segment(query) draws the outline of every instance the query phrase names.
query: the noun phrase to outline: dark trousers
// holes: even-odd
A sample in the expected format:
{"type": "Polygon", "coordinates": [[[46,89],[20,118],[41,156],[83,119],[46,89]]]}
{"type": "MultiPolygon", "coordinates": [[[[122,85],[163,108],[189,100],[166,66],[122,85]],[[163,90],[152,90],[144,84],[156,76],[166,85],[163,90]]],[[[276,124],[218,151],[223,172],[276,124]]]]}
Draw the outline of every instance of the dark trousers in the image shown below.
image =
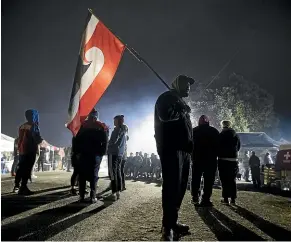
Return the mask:
{"type": "Polygon", "coordinates": [[[180,151],[175,152],[163,152],[159,154],[161,162],[162,168],[163,183],[162,186],[162,197],[163,219],[163,226],[170,229],[175,227],[178,219],[178,213],[186,191],[187,186],[191,159],[190,154],[180,151]]]}
{"type": "Polygon", "coordinates": [[[29,153],[31,154],[20,155],[19,158],[19,162],[18,167],[15,178],[15,186],[18,187],[19,187],[21,181],[21,186],[24,187],[27,185],[28,180],[31,176],[31,172],[33,168],[36,158],[36,154],[34,153],[29,153]]]}
{"type": "Polygon", "coordinates": [[[71,159],[68,159],[67,162],[67,172],[70,172],[71,166],[71,159]]]}
{"type": "Polygon", "coordinates": [[[112,193],[115,193],[121,191],[122,187],[121,167],[121,162],[122,158],[115,155],[108,155],[109,173],[111,184],[112,193]]]}
{"type": "Polygon", "coordinates": [[[99,171],[101,162],[102,160],[102,156],[95,156],[91,157],[86,155],[87,156],[81,156],[80,163],[79,184],[79,189],[80,197],[84,198],[86,189],[86,181],[89,181],[90,185],[90,197],[92,198],[96,198],[96,188],[99,177],[98,176],[99,171]]]}
{"type": "Polygon", "coordinates": [[[218,164],[219,176],[221,181],[222,189],[222,197],[226,199],[228,198],[235,199],[236,199],[237,195],[236,179],[239,168],[238,167],[238,162],[234,161],[220,160],[218,160],[218,164]]]}
{"type": "Polygon", "coordinates": [[[191,187],[192,197],[199,197],[200,191],[201,178],[203,174],[204,181],[204,183],[202,199],[206,201],[209,201],[212,194],[212,191],[215,179],[215,176],[217,168],[217,160],[212,160],[208,161],[195,161],[193,162],[192,171],[192,180],[191,187]]]}
{"type": "Polygon", "coordinates": [[[261,184],[260,177],[260,167],[258,166],[256,167],[251,167],[251,172],[253,185],[256,187],[260,188],[261,184]]]}
{"type": "Polygon", "coordinates": [[[12,175],[14,173],[16,173],[19,161],[19,156],[18,155],[14,157],[14,161],[12,165],[11,171],[12,175]]]}
{"type": "Polygon", "coordinates": [[[121,190],[125,189],[125,167],[126,161],[127,160],[123,159],[121,161],[121,190]]]}
{"type": "Polygon", "coordinates": [[[71,177],[71,187],[77,186],[76,185],[78,180],[79,172],[79,167],[77,166],[75,166],[73,172],[73,173],[71,177]]]}
{"type": "Polygon", "coordinates": [[[38,160],[38,173],[40,171],[40,167],[43,172],[44,170],[44,160],[40,158],[38,160]]]}

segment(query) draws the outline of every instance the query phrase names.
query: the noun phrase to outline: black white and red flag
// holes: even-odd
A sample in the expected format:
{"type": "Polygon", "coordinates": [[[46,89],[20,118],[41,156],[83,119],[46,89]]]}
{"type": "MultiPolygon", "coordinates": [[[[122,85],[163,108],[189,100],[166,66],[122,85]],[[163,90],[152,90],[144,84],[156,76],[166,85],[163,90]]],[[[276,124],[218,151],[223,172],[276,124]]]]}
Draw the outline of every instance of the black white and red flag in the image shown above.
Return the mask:
{"type": "Polygon", "coordinates": [[[98,18],[91,13],[89,13],[85,30],[83,34],[77,67],[74,80],[73,88],[70,100],[69,108],[68,112],[69,116],[66,126],[73,134],[75,136],[79,130],[82,124],[90,112],[102,96],[110,84],[115,74],[123,54],[125,46],[98,18]]]}

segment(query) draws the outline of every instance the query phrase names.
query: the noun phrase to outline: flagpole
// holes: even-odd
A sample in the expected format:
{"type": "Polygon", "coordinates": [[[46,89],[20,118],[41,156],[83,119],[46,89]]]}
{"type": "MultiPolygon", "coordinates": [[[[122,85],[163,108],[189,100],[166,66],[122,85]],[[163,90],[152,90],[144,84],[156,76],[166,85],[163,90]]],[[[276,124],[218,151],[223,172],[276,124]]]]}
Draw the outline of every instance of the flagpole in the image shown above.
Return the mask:
{"type": "MultiPolygon", "coordinates": [[[[138,61],[143,63],[146,67],[152,71],[155,75],[169,90],[171,89],[170,87],[156,71],[137,53],[134,49],[130,47],[125,43],[124,43],[122,39],[117,35],[109,28],[102,22],[120,41],[124,44],[126,49],[128,50],[131,55],[135,57],[138,61]]],[[[88,8],[88,11],[94,16],[98,19],[99,19],[94,13],[92,9],[88,8]]]]}

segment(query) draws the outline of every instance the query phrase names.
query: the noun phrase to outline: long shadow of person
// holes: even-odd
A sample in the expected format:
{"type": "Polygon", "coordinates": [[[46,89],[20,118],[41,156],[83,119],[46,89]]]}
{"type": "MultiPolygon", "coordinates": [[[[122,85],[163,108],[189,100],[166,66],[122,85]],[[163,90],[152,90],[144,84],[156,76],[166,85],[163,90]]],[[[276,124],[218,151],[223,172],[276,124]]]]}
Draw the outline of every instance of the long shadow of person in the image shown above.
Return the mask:
{"type": "Polygon", "coordinates": [[[70,195],[68,190],[64,191],[62,191],[44,195],[36,196],[23,196],[15,195],[5,196],[1,197],[1,218],[2,220],[21,213],[49,203],[53,202],[69,197],[70,195]]]}
{"type": "Polygon", "coordinates": [[[99,202],[90,206],[94,206],[94,209],[87,212],[79,213],[84,209],[90,205],[90,203],[81,203],[77,201],[66,205],[55,208],[50,209],[37,213],[25,218],[21,219],[9,224],[2,226],[1,231],[3,241],[13,241],[17,240],[34,241],[42,241],[47,240],[57,234],[68,228],[89,217],[99,212],[113,203],[109,201],[99,202]]]}
{"type": "Polygon", "coordinates": [[[271,237],[276,240],[282,241],[286,241],[291,239],[291,231],[290,231],[270,222],[262,218],[250,211],[244,208],[237,205],[235,206],[230,208],[235,212],[252,223],[258,228],[271,237]]]}
{"type": "Polygon", "coordinates": [[[216,209],[214,208],[199,208],[195,207],[196,210],[198,214],[202,219],[204,222],[211,230],[216,236],[219,241],[233,241],[231,240],[238,241],[260,241],[264,240],[264,239],[255,233],[233,220],[228,217],[216,209]]]}
{"type": "MultiPolygon", "coordinates": [[[[46,189],[39,190],[34,192],[34,195],[42,193],[56,190],[70,188],[70,186],[66,185],[68,186],[62,186],[54,187],[46,189]]],[[[14,194],[14,196],[18,195],[12,192],[6,192],[8,193],[3,193],[1,194],[1,198],[5,197],[6,196],[13,196],[14,194]]]]}

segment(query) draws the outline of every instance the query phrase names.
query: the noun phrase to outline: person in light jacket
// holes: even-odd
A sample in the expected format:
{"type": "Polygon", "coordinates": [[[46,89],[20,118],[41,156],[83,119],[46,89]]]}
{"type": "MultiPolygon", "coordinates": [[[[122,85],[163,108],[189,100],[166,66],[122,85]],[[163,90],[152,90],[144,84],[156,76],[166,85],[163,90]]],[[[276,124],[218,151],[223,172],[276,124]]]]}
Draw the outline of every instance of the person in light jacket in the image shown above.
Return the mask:
{"type": "Polygon", "coordinates": [[[121,165],[121,162],[124,155],[126,149],[127,135],[127,130],[125,125],[123,125],[124,123],[124,116],[122,115],[118,115],[114,117],[114,123],[115,127],[113,131],[112,132],[108,145],[108,157],[109,175],[111,182],[111,188],[112,192],[111,199],[116,200],[120,198],[120,193],[122,189],[121,165]]]}
{"type": "Polygon", "coordinates": [[[238,171],[238,153],[240,149],[240,140],[235,130],[231,128],[231,121],[223,121],[222,123],[223,129],[219,136],[218,162],[218,166],[219,174],[222,186],[222,196],[223,198],[222,203],[229,205],[229,198],[231,199],[231,203],[234,204],[237,197],[236,178],[238,171]]]}

